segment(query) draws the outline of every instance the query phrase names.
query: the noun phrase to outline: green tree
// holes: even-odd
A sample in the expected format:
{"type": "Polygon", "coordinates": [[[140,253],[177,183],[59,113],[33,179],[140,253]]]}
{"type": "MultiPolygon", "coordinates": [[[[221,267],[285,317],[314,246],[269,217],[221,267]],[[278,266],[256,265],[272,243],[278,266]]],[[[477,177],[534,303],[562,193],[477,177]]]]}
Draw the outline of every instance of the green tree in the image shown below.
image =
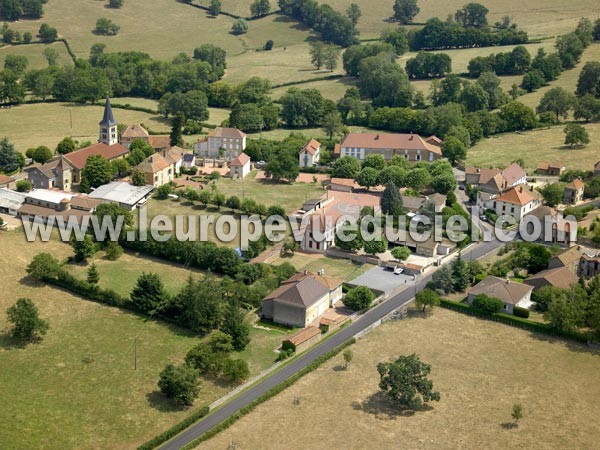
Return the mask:
{"type": "Polygon", "coordinates": [[[32,159],[36,162],[41,164],[45,164],[47,161],[51,159],[53,155],[51,150],[48,147],[44,146],[39,146],[33,151],[32,155],[32,159]]]}
{"type": "Polygon", "coordinates": [[[489,11],[484,5],[477,3],[468,3],[455,13],[455,20],[465,28],[483,28],[487,26],[487,14],[489,11]]]}
{"type": "Polygon", "coordinates": [[[228,303],[223,315],[223,321],[220,328],[221,331],[231,336],[233,346],[236,351],[243,351],[250,342],[250,325],[246,318],[245,312],[238,303],[233,301],[228,303]]]}
{"type": "Polygon", "coordinates": [[[248,23],[246,20],[242,19],[238,19],[233,23],[231,31],[235,36],[247,33],[249,26],[248,28],[248,23]]]}
{"type": "Polygon", "coordinates": [[[469,284],[469,273],[467,265],[462,258],[459,252],[457,256],[451,264],[452,269],[453,285],[454,290],[460,292],[464,291],[469,284]]]}
{"type": "Polygon", "coordinates": [[[518,403],[515,403],[512,408],[511,415],[512,418],[514,422],[515,426],[518,426],[519,421],[523,418],[523,410],[522,406],[518,403]]]}
{"type": "Polygon", "coordinates": [[[247,363],[242,359],[231,359],[227,358],[224,362],[222,370],[222,375],[225,380],[231,383],[238,384],[242,383],[248,379],[250,375],[250,371],[247,363]]]}
{"type": "Polygon", "coordinates": [[[17,192],[27,192],[31,191],[32,187],[32,185],[30,181],[26,179],[23,179],[16,182],[16,188],[17,192]]]}
{"type": "Polygon", "coordinates": [[[11,333],[13,337],[30,341],[36,340],[47,333],[49,326],[48,322],[39,317],[39,311],[31,299],[27,298],[19,298],[15,304],[7,309],[8,320],[13,326],[11,333]]]}
{"type": "Polygon", "coordinates": [[[386,186],[381,198],[380,202],[380,206],[383,214],[392,216],[396,218],[402,215],[404,211],[403,202],[399,190],[394,183],[390,181],[386,186]]]}
{"type": "Polygon", "coordinates": [[[45,253],[40,253],[35,256],[27,267],[26,271],[31,277],[37,280],[44,281],[48,280],[56,276],[60,272],[61,268],[59,261],[53,255],[43,252],[45,253]]]}
{"type": "Polygon", "coordinates": [[[442,144],[442,155],[448,159],[453,166],[458,162],[462,161],[466,159],[467,153],[467,149],[466,145],[462,142],[455,136],[450,136],[445,138],[442,144]]]}
{"type": "Polygon", "coordinates": [[[84,261],[88,258],[94,255],[96,251],[96,245],[91,235],[87,234],[79,241],[74,235],[71,240],[71,244],[74,253],[74,257],[76,261],[84,261]]]}
{"type": "Polygon", "coordinates": [[[358,4],[352,2],[346,10],[346,14],[354,26],[356,26],[357,25],[359,20],[362,15],[362,13],[361,9],[358,4]]]}
{"type": "Polygon", "coordinates": [[[117,35],[120,29],[120,26],[114,23],[110,19],[106,18],[99,18],[96,22],[95,32],[100,35],[109,36],[113,36],[117,35]]]}
{"type": "Polygon", "coordinates": [[[460,95],[460,103],[462,103],[469,112],[477,111],[489,108],[489,95],[479,83],[465,83],[462,91],[460,95]]]}
{"type": "Polygon", "coordinates": [[[574,331],[578,328],[583,325],[585,316],[585,311],[583,307],[580,303],[569,298],[561,297],[555,299],[548,305],[548,309],[544,314],[544,319],[548,321],[553,328],[564,331],[574,331]]]}
{"type": "Polygon", "coordinates": [[[241,201],[240,200],[237,196],[233,195],[226,200],[225,206],[233,210],[239,210],[241,205],[241,201]]]}
{"type": "Polygon", "coordinates": [[[111,241],[106,245],[105,252],[106,258],[111,261],[115,261],[118,260],[123,253],[123,249],[117,242],[111,241]]]}
{"type": "Polygon", "coordinates": [[[0,172],[9,173],[14,172],[23,166],[19,154],[12,143],[11,144],[6,136],[0,140],[0,172]]]}
{"type": "Polygon", "coordinates": [[[371,167],[364,167],[358,174],[356,178],[356,182],[361,186],[369,189],[372,187],[377,186],[379,173],[378,174],[377,170],[371,167]]]}
{"type": "Polygon", "coordinates": [[[64,137],[58,144],[56,148],[56,153],[61,154],[66,154],[70,153],[76,149],[77,147],[76,142],[70,137],[64,137]]]}
{"type": "Polygon", "coordinates": [[[564,143],[572,147],[575,145],[585,145],[589,143],[590,139],[587,131],[582,125],[570,123],[565,127],[564,131],[565,135],[565,139],[564,143]]]}
{"type": "Polygon", "coordinates": [[[218,327],[222,317],[222,288],[216,279],[211,276],[207,276],[201,282],[197,282],[190,278],[183,289],[179,292],[174,301],[178,306],[181,312],[178,317],[179,323],[183,326],[199,333],[206,334],[218,327]]]}
{"type": "Polygon", "coordinates": [[[409,47],[408,36],[406,32],[403,28],[397,28],[393,29],[386,29],[382,32],[380,37],[382,41],[392,46],[396,55],[400,56],[404,54],[409,51],[409,47]]]}
{"type": "Polygon", "coordinates": [[[325,47],[324,55],[325,67],[332,73],[338,66],[339,61],[341,53],[341,49],[337,45],[330,44],[325,47]]]}
{"type": "Polygon", "coordinates": [[[403,24],[409,24],[413,19],[420,11],[420,9],[417,5],[417,0],[395,0],[393,8],[393,19],[403,24]]]}
{"type": "Polygon", "coordinates": [[[388,245],[388,241],[382,236],[381,238],[368,241],[364,241],[363,248],[367,255],[374,255],[378,254],[383,253],[387,250],[388,245]]]}
{"type": "Polygon", "coordinates": [[[44,56],[47,62],[49,67],[55,66],[57,65],[57,61],[59,57],[59,53],[58,52],[55,48],[51,47],[46,47],[43,52],[43,56],[44,56]]]}
{"type": "Polygon", "coordinates": [[[332,166],[332,176],[339,178],[350,178],[355,179],[361,169],[360,162],[356,158],[348,156],[344,156],[336,160],[332,166]]]}
{"type": "Polygon", "coordinates": [[[440,401],[440,393],[433,390],[433,383],[428,378],[431,371],[431,365],[422,362],[416,354],[406,356],[401,356],[393,362],[383,363],[377,364],[377,370],[380,376],[380,380],[379,387],[390,399],[394,404],[403,409],[416,410],[420,409],[423,405],[431,401],[440,401]]]}
{"type": "Polygon", "coordinates": [[[158,387],[165,396],[173,400],[178,404],[186,406],[192,405],[199,394],[200,389],[200,385],[196,371],[191,367],[186,364],[175,366],[169,363],[161,373],[158,382],[158,387]]]}
{"type": "Polygon", "coordinates": [[[409,248],[405,246],[401,246],[397,247],[394,247],[391,251],[392,256],[397,260],[402,261],[403,261],[409,258],[411,254],[411,252],[409,248]]]}
{"type": "Polygon", "coordinates": [[[136,308],[140,311],[147,314],[153,314],[161,309],[169,300],[168,295],[160,278],[157,274],[151,273],[143,273],[138,278],[134,287],[130,295],[131,301],[136,308]]]}
{"type": "Polygon", "coordinates": [[[185,123],[185,116],[181,113],[177,113],[173,118],[171,122],[170,145],[173,146],[182,146],[183,144],[182,130],[185,123]]]}
{"type": "Polygon", "coordinates": [[[354,357],[354,354],[352,350],[351,349],[347,349],[343,352],[343,356],[345,364],[344,369],[347,370],[354,357]]]}
{"type": "Polygon", "coordinates": [[[539,190],[543,197],[545,202],[548,206],[552,207],[556,206],[562,202],[563,198],[564,184],[562,183],[550,183],[539,189],[539,190]]]}
{"type": "Polygon", "coordinates": [[[584,120],[587,122],[592,121],[596,121],[600,120],[600,99],[595,98],[593,94],[585,94],[577,99],[574,108],[574,118],[577,120],[584,120]]]}
{"type": "Polygon", "coordinates": [[[109,7],[113,8],[117,8],[117,9],[122,7],[124,3],[124,0],[109,0],[109,4],[108,2],[109,7]]]}
{"type": "Polygon", "coordinates": [[[271,9],[270,5],[269,0],[256,0],[250,5],[250,10],[252,17],[262,17],[268,15],[271,9]]]}
{"type": "Polygon", "coordinates": [[[535,113],[531,108],[517,101],[513,101],[502,107],[499,115],[506,125],[507,129],[513,131],[527,130],[534,128],[537,124],[535,113]]]}
{"type": "Polygon", "coordinates": [[[109,162],[100,155],[92,155],[87,158],[86,164],[81,173],[81,181],[80,188],[82,192],[90,192],[91,188],[95,188],[108,183],[114,178],[114,173],[109,162]]]}
{"type": "Polygon", "coordinates": [[[211,0],[208,9],[209,14],[214,17],[218,16],[221,12],[222,5],[220,0],[211,0]]]}
{"type": "Polygon", "coordinates": [[[87,272],[87,279],[88,283],[96,285],[99,281],[100,276],[95,263],[92,263],[88,269],[87,272]]]}
{"type": "Polygon", "coordinates": [[[326,49],[325,44],[321,41],[316,40],[310,44],[309,52],[311,59],[311,63],[315,66],[318,71],[325,65],[326,55],[326,49]]]}
{"type": "Polygon", "coordinates": [[[355,311],[361,311],[369,308],[371,305],[375,297],[373,293],[368,287],[364,286],[359,286],[350,290],[346,295],[343,300],[345,306],[355,311]]]}
{"type": "Polygon", "coordinates": [[[487,295],[488,294],[479,294],[473,298],[472,307],[476,310],[484,314],[490,315],[499,311],[503,308],[504,304],[501,300],[487,295]]]}
{"type": "Polygon", "coordinates": [[[343,127],[342,120],[339,113],[335,111],[331,111],[324,116],[323,121],[323,129],[328,136],[331,141],[334,136],[342,131],[343,127]]]}
{"type": "Polygon", "coordinates": [[[4,61],[4,69],[13,71],[16,75],[22,76],[25,72],[27,68],[28,64],[28,58],[22,55],[7,54],[4,61]]]}
{"type": "Polygon", "coordinates": [[[538,114],[549,112],[554,113],[558,122],[561,116],[565,118],[567,117],[568,113],[573,107],[575,103],[575,99],[574,95],[568,92],[563,87],[554,87],[545,93],[540,102],[537,108],[538,114]]]}
{"type": "Polygon", "coordinates": [[[42,42],[47,43],[55,42],[58,37],[58,33],[56,29],[56,28],[51,27],[47,24],[43,23],[40,27],[38,33],[40,38],[42,42]]]}
{"type": "Polygon", "coordinates": [[[417,293],[415,299],[415,307],[425,312],[428,306],[431,310],[432,309],[440,304],[440,297],[436,291],[430,289],[426,289],[417,293]]]}

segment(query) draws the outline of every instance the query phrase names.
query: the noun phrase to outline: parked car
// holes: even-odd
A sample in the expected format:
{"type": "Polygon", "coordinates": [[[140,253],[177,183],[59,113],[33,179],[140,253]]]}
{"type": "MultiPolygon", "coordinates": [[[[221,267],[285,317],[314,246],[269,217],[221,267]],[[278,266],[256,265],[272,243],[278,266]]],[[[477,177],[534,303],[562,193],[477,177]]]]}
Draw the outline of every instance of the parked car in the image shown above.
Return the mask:
{"type": "Polygon", "coordinates": [[[394,270],[394,274],[397,275],[399,275],[403,273],[404,269],[401,267],[396,267],[394,270]]]}

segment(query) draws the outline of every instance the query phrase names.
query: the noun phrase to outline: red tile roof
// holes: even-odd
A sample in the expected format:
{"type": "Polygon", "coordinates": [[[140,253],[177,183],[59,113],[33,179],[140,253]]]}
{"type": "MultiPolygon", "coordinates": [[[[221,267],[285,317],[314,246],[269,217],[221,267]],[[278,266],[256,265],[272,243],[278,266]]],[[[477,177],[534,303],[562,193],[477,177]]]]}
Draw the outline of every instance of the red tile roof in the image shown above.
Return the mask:
{"type": "Polygon", "coordinates": [[[430,144],[417,134],[388,134],[366,133],[349,133],[340,145],[344,148],[350,147],[355,148],[378,149],[422,150],[428,150],[434,153],[441,155],[441,150],[438,146],[430,144]]]}
{"type": "Polygon", "coordinates": [[[565,189],[577,190],[578,191],[584,189],[585,185],[579,178],[576,178],[570,183],[565,186],[565,189]]]}
{"type": "Polygon", "coordinates": [[[169,167],[172,164],[159,153],[155,153],[139,164],[134,168],[144,173],[150,173],[154,174],[159,172],[169,167]]]}
{"type": "Polygon", "coordinates": [[[88,157],[99,155],[109,161],[126,155],[128,151],[126,148],[119,144],[115,144],[111,146],[104,143],[98,143],[90,146],[70,153],[65,156],[74,167],[80,170],[85,167],[88,157]]]}
{"type": "Polygon", "coordinates": [[[150,146],[155,149],[165,149],[170,147],[170,136],[166,135],[150,135],[148,138],[148,142],[150,146]]]}
{"type": "Polygon", "coordinates": [[[0,185],[3,185],[8,184],[14,180],[9,176],[2,174],[0,174],[0,185]]]}
{"type": "Polygon", "coordinates": [[[316,139],[311,139],[301,150],[301,152],[304,151],[308,152],[309,154],[314,155],[321,146],[321,143],[315,140],[316,139]]]}
{"type": "Polygon", "coordinates": [[[210,131],[208,135],[209,137],[228,138],[236,138],[240,139],[246,136],[246,134],[236,128],[229,128],[217,127],[210,131]]]}
{"type": "Polygon", "coordinates": [[[229,165],[231,166],[235,166],[242,167],[249,163],[251,159],[247,154],[243,153],[241,153],[238,157],[231,161],[229,165]]]}
{"type": "Polygon", "coordinates": [[[150,135],[147,130],[139,124],[132,124],[125,129],[121,135],[122,138],[146,138],[150,135]]]}
{"type": "Polygon", "coordinates": [[[527,188],[522,186],[517,186],[505,192],[496,198],[496,201],[501,202],[513,204],[523,206],[533,201],[534,198],[527,188]]]}

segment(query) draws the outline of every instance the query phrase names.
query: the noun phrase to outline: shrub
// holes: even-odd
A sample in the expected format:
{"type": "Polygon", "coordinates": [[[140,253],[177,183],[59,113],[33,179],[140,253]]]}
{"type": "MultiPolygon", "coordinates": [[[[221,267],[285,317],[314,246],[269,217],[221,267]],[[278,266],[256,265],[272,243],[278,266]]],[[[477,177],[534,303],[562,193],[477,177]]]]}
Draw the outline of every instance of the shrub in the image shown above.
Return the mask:
{"type": "Polygon", "coordinates": [[[485,294],[481,294],[474,297],[472,304],[473,308],[480,312],[484,314],[490,315],[501,310],[505,304],[501,300],[489,296],[485,294]]]}
{"type": "Polygon", "coordinates": [[[27,192],[31,190],[32,189],[32,185],[29,181],[29,180],[24,179],[16,182],[16,188],[18,192],[27,192]]]}
{"type": "Polygon", "coordinates": [[[518,317],[525,318],[529,318],[530,314],[530,312],[528,309],[516,306],[515,305],[513,312],[514,315],[518,317]]]}
{"type": "Polygon", "coordinates": [[[248,29],[248,23],[243,19],[237,19],[233,24],[231,31],[231,33],[235,35],[239,35],[247,33],[248,29]]]}
{"type": "Polygon", "coordinates": [[[273,48],[274,44],[273,40],[270,40],[266,41],[264,48],[265,51],[271,51],[273,48]]]}
{"type": "Polygon", "coordinates": [[[368,309],[371,305],[374,299],[374,294],[368,287],[364,286],[358,286],[358,287],[351,289],[346,295],[343,301],[345,306],[355,311],[358,311],[368,309]]]}

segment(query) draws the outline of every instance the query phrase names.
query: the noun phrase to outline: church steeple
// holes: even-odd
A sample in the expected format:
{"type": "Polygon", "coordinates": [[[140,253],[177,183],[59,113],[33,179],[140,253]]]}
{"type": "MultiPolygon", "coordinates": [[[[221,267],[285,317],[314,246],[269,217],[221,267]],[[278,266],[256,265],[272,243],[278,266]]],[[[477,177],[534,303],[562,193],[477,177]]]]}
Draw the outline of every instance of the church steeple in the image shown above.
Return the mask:
{"type": "Polygon", "coordinates": [[[117,126],[118,124],[114,117],[109,97],[107,96],[104,110],[103,119],[99,122],[100,128],[100,132],[99,141],[108,145],[113,145],[118,143],[118,137],[117,126]]]}

